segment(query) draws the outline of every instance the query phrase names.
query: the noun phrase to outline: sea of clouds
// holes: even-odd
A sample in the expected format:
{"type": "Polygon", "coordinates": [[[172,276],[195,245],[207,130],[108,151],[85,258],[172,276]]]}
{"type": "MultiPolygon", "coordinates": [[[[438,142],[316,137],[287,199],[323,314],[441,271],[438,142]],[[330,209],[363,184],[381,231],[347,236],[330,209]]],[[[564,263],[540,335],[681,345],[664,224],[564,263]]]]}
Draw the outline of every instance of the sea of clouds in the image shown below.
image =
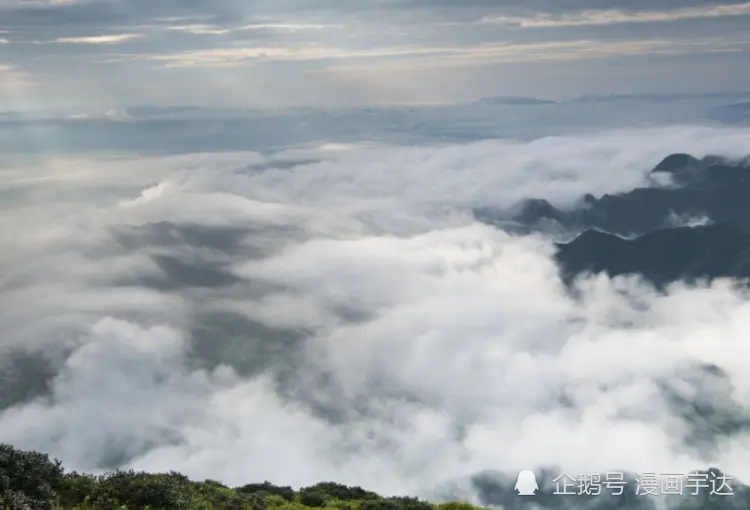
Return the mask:
{"type": "Polygon", "coordinates": [[[541,235],[517,236],[475,221],[470,210],[481,206],[510,207],[523,198],[544,197],[560,208],[570,206],[585,193],[615,193],[646,184],[648,171],[671,152],[744,156],[750,151],[750,130],[685,126],[544,138],[529,142],[491,141],[436,147],[331,144],[270,154],[236,153],[169,156],[64,156],[4,162],[0,174],[0,371],[3,383],[0,441],[52,454],[71,469],[94,471],[123,467],[156,471],[176,470],[198,479],[213,477],[231,485],[263,480],[299,486],[330,479],[390,494],[428,495],[480,472],[548,468],[569,474],[618,470],[671,473],[716,466],[750,483],[750,360],[750,300],[726,281],[694,289],[678,284],[663,296],[633,278],[581,280],[577,297],[566,291],[558,276],[552,240],[541,235]],[[694,413],[686,402],[712,410],[709,417],[694,413]]]}

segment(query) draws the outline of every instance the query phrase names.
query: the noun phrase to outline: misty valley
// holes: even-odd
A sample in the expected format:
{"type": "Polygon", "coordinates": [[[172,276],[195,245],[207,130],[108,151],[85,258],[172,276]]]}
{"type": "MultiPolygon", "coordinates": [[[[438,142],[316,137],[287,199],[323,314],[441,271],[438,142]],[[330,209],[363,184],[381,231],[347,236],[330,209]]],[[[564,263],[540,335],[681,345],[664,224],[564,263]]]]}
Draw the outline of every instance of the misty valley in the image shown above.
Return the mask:
{"type": "MultiPolygon", "coordinates": [[[[528,197],[496,207],[475,201],[464,216],[445,216],[418,202],[402,210],[426,213],[423,221],[443,221],[441,228],[407,223],[397,236],[379,235],[396,216],[358,213],[359,228],[308,210],[299,201],[285,208],[267,202],[287,223],[279,223],[255,205],[250,216],[245,208],[271,197],[258,194],[233,212],[239,220],[226,224],[226,198],[216,201],[214,220],[185,208],[168,218],[161,207],[137,217],[134,209],[181,192],[178,204],[242,190],[249,175],[258,191],[286,179],[296,180],[295,168],[332,171],[315,159],[250,174],[234,162],[208,190],[201,170],[117,205],[115,221],[72,253],[60,244],[56,258],[68,269],[57,274],[76,286],[46,307],[47,319],[14,331],[43,351],[15,346],[3,356],[0,425],[6,443],[0,450],[0,485],[5,509],[204,509],[471,510],[473,504],[457,502],[470,495],[474,505],[504,508],[613,509],[617,508],[742,509],[750,506],[750,489],[718,462],[684,471],[731,479],[731,496],[707,488],[700,494],[642,495],[640,475],[625,455],[614,465],[626,479],[621,495],[586,492],[563,496],[552,488],[561,458],[537,459],[536,494],[519,497],[514,474],[493,469],[492,462],[464,479],[439,476],[425,493],[392,495],[377,487],[386,467],[358,475],[359,484],[346,485],[338,470],[309,471],[318,481],[293,489],[283,461],[271,483],[240,466],[265,464],[262,444],[285,449],[265,437],[292,425],[296,412],[323,441],[334,441],[342,459],[354,451],[389,456],[408,455],[409,446],[392,433],[412,430],[409,444],[426,440],[464,444],[476,431],[499,425],[487,412],[507,413],[504,394],[486,395],[510,376],[516,377],[518,404],[552,416],[550,439],[566,440],[559,424],[568,421],[584,426],[597,399],[610,398],[611,425],[655,419],[649,405],[617,390],[642,384],[632,376],[651,374],[644,396],[650,392],[672,424],[670,435],[700,458],[712,459],[750,430],[750,418],[736,377],[746,358],[731,351],[732,341],[747,342],[748,280],[750,273],[750,157],[669,155],[628,188],[595,195],[581,187],[560,201],[528,197]],[[221,465],[226,454],[249,433],[257,442],[228,477],[235,482],[194,481],[169,466],[189,450],[199,428],[209,437],[220,430],[227,447],[213,459],[203,456],[183,466],[221,465]],[[523,358],[496,351],[498,326],[507,343],[532,335],[547,340],[530,348],[581,367],[539,392],[539,372],[523,375],[523,358]],[[643,357],[682,344],[685,349],[665,371],[634,369],[605,376],[609,342],[643,357]],[[718,356],[689,356],[712,319],[728,330],[727,345],[710,346],[718,356]],[[80,320],[102,308],[118,318],[101,319],[80,341],[80,320]],[[233,416],[249,405],[251,430],[237,429],[233,416]],[[418,420],[432,420],[438,428],[419,440],[418,420]],[[497,322],[496,313],[519,315],[512,329],[497,322]],[[693,322],[674,330],[674,316],[684,310],[693,322]],[[524,295],[547,311],[532,314],[521,300],[524,295]],[[443,342],[446,358],[422,359],[443,342]],[[443,367],[442,383],[429,381],[434,364],[443,367]],[[99,278],[84,261],[109,270],[106,279],[99,278]],[[707,309],[688,300],[695,293],[703,294],[707,309]],[[56,454],[73,461],[73,471],[55,459],[56,454]],[[670,344],[652,343],[659,329],[670,344]],[[55,344],[41,342],[50,333],[61,335],[55,344]],[[467,328],[460,343],[452,330],[467,328]],[[370,430],[366,423],[382,423],[380,430],[370,430]],[[448,389],[463,380],[471,386],[448,389]],[[301,300],[315,292],[317,302],[301,300]],[[530,294],[521,288],[538,285],[530,294]]],[[[1,287],[5,296],[34,299],[31,273],[15,272],[1,287]]],[[[595,450],[607,438],[583,432],[580,440],[595,450]]],[[[306,454],[307,443],[291,444],[289,459],[306,454]]],[[[324,181],[307,190],[330,201],[324,181]]],[[[413,472],[390,471],[387,476],[419,476],[418,462],[413,472]]],[[[518,422],[515,434],[528,429],[532,414],[518,422]]],[[[44,273],[44,257],[25,267],[44,273]]]]}

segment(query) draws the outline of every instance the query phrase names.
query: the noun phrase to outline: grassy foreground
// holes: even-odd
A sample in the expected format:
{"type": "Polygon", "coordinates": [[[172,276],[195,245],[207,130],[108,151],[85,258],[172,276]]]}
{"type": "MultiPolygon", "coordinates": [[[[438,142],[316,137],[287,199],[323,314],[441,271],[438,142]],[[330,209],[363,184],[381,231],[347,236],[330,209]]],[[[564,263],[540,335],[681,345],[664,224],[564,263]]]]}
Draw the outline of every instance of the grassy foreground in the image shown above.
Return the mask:
{"type": "Polygon", "coordinates": [[[179,473],[155,474],[119,471],[100,476],[87,475],[74,472],[66,473],[59,462],[39,453],[18,450],[9,445],[0,444],[0,510],[104,510],[127,509],[140,510],[280,510],[373,510],[477,510],[468,503],[448,503],[434,504],[414,498],[402,497],[383,497],[359,487],[350,487],[330,482],[324,482],[295,491],[290,487],[276,486],[268,482],[248,484],[240,487],[230,488],[216,481],[208,480],[201,482],[192,481],[179,473]]]}

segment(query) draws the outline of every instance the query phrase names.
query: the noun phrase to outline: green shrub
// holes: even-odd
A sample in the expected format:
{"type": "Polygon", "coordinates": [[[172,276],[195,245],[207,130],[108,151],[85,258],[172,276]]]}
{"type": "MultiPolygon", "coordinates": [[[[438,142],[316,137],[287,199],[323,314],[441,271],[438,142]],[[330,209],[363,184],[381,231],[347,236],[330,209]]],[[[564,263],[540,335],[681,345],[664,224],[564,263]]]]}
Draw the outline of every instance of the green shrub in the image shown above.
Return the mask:
{"type": "Polygon", "coordinates": [[[209,486],[213,486],[219,488],[227,489],[228,487],[222,483],[218,481],[210,479],[206,479],[203,483],[205,485],[209,486]]]}
{"type": "Polygon", "coordinates": [[[259,496],[240,493],[227,487],[219,482],[212,480],[207,480],[201,483],[194,484],[194,491],[196,495],[192,508],[201,509],[242,510],[252,509],[261,510],[265,510],[267,506],[263,498],[259,496]]]}
{"type": "MultiPolygon", "coordinates": [[[[15,494],[7,497],[12,499],[12,504],[21,509],[24,504],[30,505],[36,510],[45,510],[51,508],[52,501],[57,497],[57,491],[63,486],[63,470],[59,461],[55,460],[50,460],[48,455],[18,450],[9,445],[0,444],[0,494],[11,492],[15,494]]],[[[8,507],[11,503],[7,503],[8,507]]]]}
{"type": "MultiPolygon", "coordinates": [[[[269,494],[264,496],[267,504],[269,508],[277,508],[282,506],[288,503],[289,501],[281,496],[276,494],[269,494]]],[[[258,493],[261,494],[263,493],[258,493]]]]}
{"type": "Polygon", "coordinates": [[[379,500],[365,500],[360,503],[359,510],[404,510],[400,502],[396,500],[392,499],[381,499],[379,500]]]}
{"type": "Polygon", "coordinates": [[[393,497],[389,500],[399,503],[400,507],[404,510],[434,510],[433,504],[425,501],[420,500],[415,497],[393,497]]]}
{"type": "Polygon", "coordinates": [[[312,510],[438,510],[484,510],[465,503],[446,503],[435,505],[410,497],[385,498],[356,486],[352,487],[332,482],[323,482],[295,491],[290,486],[276,486],[269,482],[249,484],[233,489],[218,481],[209,479],[201,482],[193,482],[180,473],[153,474],[131,471],[117,471],[98,476],[73,472],[66,474],[57,460],[52,461],[45,455],[17,450],[7,445],[0,445],[0,510],[312,510]]]}
{"type": "Polygon", "coordinates": [[[349,501],[334,500],[328,503],[328,507],[332,509],[339,510],[357,510],[354,503],[349,501]]]}
{"type": "Polygon", "coordinates": [[[101,476],[90,500],[94,503],[108,507],[115,505],[124,505],[129,508],[133,507],[138,509],[148,506],[153,510],[181,510],[189,508],[189,502],[190,482],[186,477],[178,473],[160,474],[137,473],[132,471],[118,471],[101,476]]]}
{"type": "Polygon", "coordinates": [[[244,485],[236,489],[239,492],[248,494],[257,493],[264,493],[267,495],[274,495],[282,497],[285,501],[293,501],[295,496],[295,492],[290,486],[276,486],[267,481],[260,483],[253,483],[244,485]]]}
{"type": "Polygon", "coordinates": [[[308,490],[327,495],[334,499],[345,501],[356,500],[361,500],[380,499],[380,496],[373,492],[367,491],[358,486],[348,486],[333,482],[321,482],[314,485],[301,489],[301,491],[308,490]]]}
{"type": "Polygon", "coordinates": [[[253,494],[245,496],[249,502],[249,507],[253,510],[267,510],[268,506],[266,500],[259,494],[253,494]]]}
{"type": "Polygon", "coordinates": [[[327,502],[333,498],[324,494],[313,489],[306,488],[299,491],[299,500],[301,504],[305,506],[318,508],[326,506],[327,502]]]}
{"type": "Polygon", "coordinates": [[[438,504],[436,510],[478,510],[474,506],[468,503],[462,502],[446,502],[438,504]]]}
{"type": "Polygon", "coordinates": [[[11,490],[5,490],[0,493],[0,507],[4,510],[37,510],[40,503],[36,500],[25,497],[25,493],[11,490]]]}
{"type": "Polygon", "coordinates": [[[97,478],[91,475],[81,474],[76,472],[72,472],[64,475],[63,484],[59,491],[60,502],[65,505],[76,505],[84,503],[96,489],[98,483],[97,478]]]}
{"type": "Polygon", "coordinates": [[[293,502],[288,502],[284,501],[286,502],[274,510],[307,510],[307,507],[304,506],[299,503],[293,502]]]}

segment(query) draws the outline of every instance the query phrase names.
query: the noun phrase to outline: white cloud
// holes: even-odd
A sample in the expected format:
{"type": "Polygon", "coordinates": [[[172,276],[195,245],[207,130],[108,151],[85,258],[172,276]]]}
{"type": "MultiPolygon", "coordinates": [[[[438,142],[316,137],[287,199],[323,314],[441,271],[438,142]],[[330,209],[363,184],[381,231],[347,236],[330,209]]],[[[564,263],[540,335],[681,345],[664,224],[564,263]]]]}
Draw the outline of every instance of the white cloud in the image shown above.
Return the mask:
{"type": "MultiPolygon", "coordinates": [[[[130,59],[164,62],[167,67],[218,67],[223,68],[240,67],[264,61],[280,61],[293,62],[330,60],[337,61],[322,69],[309,71],[313,73],[360,72],[375,74],[392,71],[419,71],[435,68],[466,67],[491,64],[524,62],[598,59],[632,55],[680,55],[710,53],[730,53],[747,50],[748,44],[746,40],[735,40],[724,38],[696,38],[688,42],[664,39],[612,42],[593,40],[558,41],[539,43],[492,43],[472,45],[444,46],[407,46],[381,47],[369,50],[359,50],[320,45],[216,48],[170,53],[146,53],[119,57],[119,61],[130,59]]],[[[204,30],[208,33],[214,33],[211,28],[180,27],[188,31],[204,30]]]]}
{"type": "Polygon", "coordinates": [[[318,31],[339,28],[343,28],[343,25],[331,24],[317,24],[295,23],[254,23],[242,26],[240,29],[245,30],[270,30],[286,32],[313,31],[318,31]]]}
{"type": "Polygon", "coordinates": [[[12,101],[16,93],[22,92],[36,84],[29,73],[15,65],[4,64],[0,62],[0,92],[3,92],[5,95],[4,99],[6,104],[6,108],[13,108],[18,106],[12,101]]]}
{"type": "Polygon", "coordinates": [[[31,8],[42,8],[51,6],[70,5],[78,2],[78,0],[0,0],[0,9],[7,8],[16,8],[20,7],[31,8]]]}
{"type": "Polygon", "coordinates": [[[132,40],[144,37],[144,34],[130,33],[126,34],[115,34],[91,36],[65,37],[58,38],[53,41],[54,43],[73,44],[115,44],[132,40]]]}
{"type": "Polygon", "coordinates": [[[494,43],[479,45],[458,47],[439,55],[437,50],[432,55],[428,52],[418,58],[408,58],[396,60],[380,59],[364,63],[348,62],[333,64],[321,70],[311,71],[315,73],[333,74],[350,73],[381,74],[387,72],[419,72],[428,69],[462,68],[496,64],[510,63],[567,61],[611,58],[642,55],[688,55],[708,53],[734,53],[747,51],[749,43],[745,40],[733,40],[724,38],[696,38],[689,41],[658,39],[609,42],[594,40],[581,40],[538,43],[494,43]]]}
{"type": "MultiPolygon", "coordinates": [[[[197,35],[221,35],[245,31],[252,31],[261,30],[283,32],[299,32],[312,31],[314,32],[338,28],[342,28],[342,25],[328,24],[283,23],[256,23],[234,26],[218,26],[209,24],[197,23],[192,23],[188,24],[178,24],[165,27],[166,30],[186,32],[197,35]]],[[[168,19],[163,21],[195,21],[191,18],[185,19],[175,18],[177,19],[168,19]]]]}
{"type": "Polygon", "coordinates": [[[166,27],[167,30],[176,31],[181,31],[199,35],[217,35],[226,34],[232,31],[230,28],[223,28],[211,25],[203,24],[189,24],[187,25],[175,25],[166,27]]]}
{"type": "MultiPolygon", "coordinates": [[[[700,455],[682,442],[690,427],[667,403],[659,385],[669,384],[729,409],[731,402],[743,413],[750,396],[746,326],[750,318],[750,299],[721,282],[706,288],[677,287],[662,297],[635,280],[596,278],[583,282],[579,301],[566,294],[556,274],[551,241],[537,237],[518,238],[471,220],[466,208],[479,205],[509,206],[522,197],[544,197],[562,206],[584,193],[618,192],[641,184],[647,171],[670,152],[739,154],[746,150],[747,131],[696,127],[613,132],[521,142],[497,141],[439,147],[352,147],[343,151],[319,150],[282,152],[270,160],[256,153],[83,161],[58,159],[36,167],[3,170],[3,183],[22,203],[0,218],[0,231],[10,236],[0,257],[5,287],[0,294],[0,337],[32,345],[66,342],[75,350],[54,383],[55,400],[22,404],[0,413],[0,440],[58,455],[72,468],[92,469],[108,453],[132,454],[131,467],[175,471],[237,483],[266,480],[300,485],[332,478],[389,493],[428,493],[439,484],[487,469],[511,471],[547,464],[572,472],[620,469],[679,472],[712,464],[750,481],[750,472],[741,455],[750,445],[747,431],[729,440],[714,454],[700,455]],[[106,229],[163,220],[253,229],[226,263],[252,283],[220,289],[167,292],[123,285],[129,277],[160,274],[149,254],[185,255],[187,249],[147,244],[128,252],[107,240],[106,229]],[[295,369],[298,400],[283,399],[275,392],[272,374],[250,379],[227,368],[194,370],[185,362],[196,312],[233,311],[271,327],[307,330],[304,363],[295,369]],[[712,363],[724,370],[731,385],[723,393],[691,379],[698,363],[712,363]],[[345,422],[335,425],[312,413],[304,401],[350,414],[345,422]],[[307,155],[324,160],[289,168],[272,163],[307,155]],[[338,388],[319,386],[322,374],[334,376],[338,388]],[[258,162],[271,165],[260,171],[247,167],[258,162]]],[[[227,364],[249,353],[257,356],[276,339],[248,331],[227,364]]],[[[214,252],[206,240],[199,253],[214,252]]],[[[268,368],[279,369],[284,363],[268,361],[268,368]]],[[[230,327],[213,334],[232,335],[230,327]]],[[[293,356],[287,345],[280,355],[293,356]]],[[[216,346],[228,338],[213,337],[216,346]]]]}
{"type": "Polygon", "coordinates": [[[576,13],[557,16],[549,15],[540,15],[532,17],[512,17],[504,16],[483,18],[480,23],[496,24],[516,26],[523,28],[546,28],[620,24],[625,23],[641,23],[666,22],[695,19],[746,16],[750,15],[750,3],[713,5],[690,7],[665,11],[631,11],[614,9],[598,10],[586,10],[576,13]]]}
{"type": "Polygon", "coordinates": [[[328,59],[380,58],[409,55],[413,56],[440,53],[449,53],[454,50],[424,47],[381,48],[372,50],[351,50],[329,47],[309,46],[285,46],[241,48],[218,48],[175,53],[157,54],[145,54],[133,55],[132,59],[139,59],[166,62],[166,67],[233,67],[242,66],[255,61],[304,61],[328,59]]]}
{"type": "Polygon", "coordinates": [[[667,219],[667,221],[671,226],[678,227],[691,227],[708,225],[713,223],[711,219],[705,216],[692,217],[688,215],[678,215],[672,212],[667,219]]]}
{"type": "Polygon", "coordinates": [[[105,119],[115,121],[127,121],[132,120],[132,117],[125,111],[114,109],[110,109],[103,113],[98,113],[94,114],[90,113],[81,113],[69,115],[67,118],[74,120],[105,119]]]}

